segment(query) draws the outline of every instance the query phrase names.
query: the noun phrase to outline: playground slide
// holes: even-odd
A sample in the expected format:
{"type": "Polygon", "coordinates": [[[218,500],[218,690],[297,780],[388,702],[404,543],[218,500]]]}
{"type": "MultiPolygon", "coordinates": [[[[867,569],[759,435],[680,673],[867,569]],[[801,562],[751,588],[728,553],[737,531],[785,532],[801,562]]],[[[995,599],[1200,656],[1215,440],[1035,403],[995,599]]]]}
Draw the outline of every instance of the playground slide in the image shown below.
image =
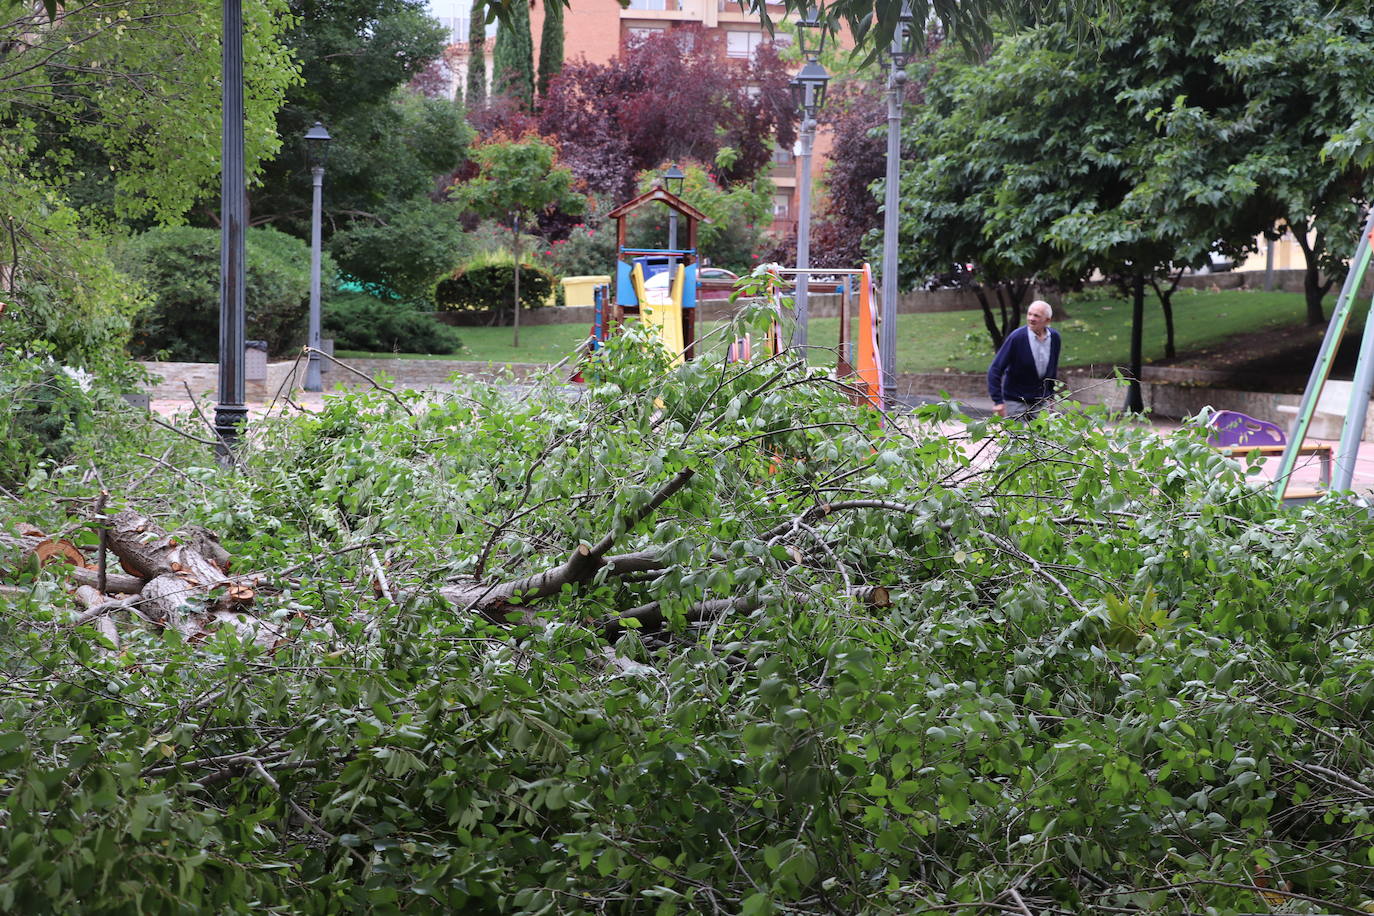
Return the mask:
{"type": "Polygon", "coordinates": [[[684,344],[682,325],[682,301],[686,278],[684,265],[678,265],[671,291],[670,297],[651,297],[646,294],[642,267],[637,263],[633,268],[632,279],[636,296],[640,304],[641,320],[656,330],[664,346],[674,357],[674,364],[683,363],[684,344]]]}
{"type": "Polygon", "coordinates": [[[866,395],[869,401],[879,410],[883,408],[881,392],[877,335],[877,324],[874,306],[872,275],[870,266],[865,262],[860,280],[859,323],[857,338],[856,384],[866,395]]]}

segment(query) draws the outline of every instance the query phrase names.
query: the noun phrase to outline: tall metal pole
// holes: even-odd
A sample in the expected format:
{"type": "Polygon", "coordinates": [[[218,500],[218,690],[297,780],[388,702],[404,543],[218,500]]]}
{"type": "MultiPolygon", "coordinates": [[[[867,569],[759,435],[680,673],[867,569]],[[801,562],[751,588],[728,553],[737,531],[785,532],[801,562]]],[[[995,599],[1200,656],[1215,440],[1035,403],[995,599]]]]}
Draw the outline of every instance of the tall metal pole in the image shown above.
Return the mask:
{"type": "Polygon", "coordinates": [[[1356,462],[1365,426],[1371,391],[1374,387],[1374,320],[1367,316],[1360,350],[1339,446],[1335,460],[1331,484],[1333,490],[1347,490],[1351,488],[1356,462]]]}
{"type": "Polygon", "coordinates": [[[519,243],[519,212],[512,214],[513,247],[514,263],[514,302],[513,325],[514,329],[513,342],[513,348],[518,350],[519,344],[520,312],[520,277],[521,269],[519,243]]]}
{"type": "Polygon", "coordinates": [[[814,116],[814,88],[808,84],[805,88],[805,108],[800,135],[801,150],[799,184],[799,216],[797,240],[797,256],[796,307],[797,326],[793,341],[793,345],[804,350],[808,344],[808,322],[809,316],[808,287],[811,205],[811,165],[816,123],[814,116]]]}
{"type": "Polygon", "coordinates": [[[244,367],[245,355],[245,256],[246,191],[244,159],[243,51],[242,46],[243,26],[241,0],[223,0],[222,16],[223,46],[222,66],[221,259],[218,397],[214,425],[220,438],[218,450],[223,458],[228,456],[246,416],[244,367]]]}
{"type": "Polygon", "coordinates": [[[1264,279],[1264,291],[1272,291],[1274,288],[1275,239],[1266,239],[1266,261],[1264,279]]]}
{"type": "Polygon", "coordinates": [[[678,228],[678,213],[670,208],[668,216],[668,248],[672,250],[677,250],[678,228]]]}
{"type": "Polygon", "coordinates": [[[322,392],[321,359],[318,351],[321,345],[321,223],[323,166],[313,166],[312,171],[313,195],[312,212],[311,263],[309,329],[309,351],[304,389],[311,392],[322,392]]]}
{"type": "Polygon", "coordinates": [[[898,261],[898,239],[901,109],[906,73],[900,58],[905,42],[904,25],[899,25],[893,39],[893,57],[887,86],[888,126],[886,157],[883,239],[882,306],[879,340],[880,360],[880,390],[883,406],[891,408],[895,393],[895,362],[899,274],[898,261]]]}

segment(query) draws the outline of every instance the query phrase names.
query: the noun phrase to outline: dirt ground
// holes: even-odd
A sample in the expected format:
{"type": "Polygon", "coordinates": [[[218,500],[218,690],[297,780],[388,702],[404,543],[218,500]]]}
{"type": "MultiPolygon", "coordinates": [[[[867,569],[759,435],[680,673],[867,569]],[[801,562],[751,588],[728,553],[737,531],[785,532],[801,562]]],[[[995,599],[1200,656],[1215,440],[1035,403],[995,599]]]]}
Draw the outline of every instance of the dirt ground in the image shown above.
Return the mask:
{"type": "MultiPolygon", "coordinates": [[[[1158,361],[1153,365],[1197,368],[1218,371],[1231,371],[1234,382],[1215,384],[1219,387],[1286,393],[1302,393],[1318,353],[1325,331],[1325,327],[1291,327],[1235,336],[1218,345],[1184,353],[1175,359],[1158,361]]],[[[1360,345],[1360,330],[1347,328],[1331,372],[1331,378],[1350,379],[1353,375],[1360,345]]]]}

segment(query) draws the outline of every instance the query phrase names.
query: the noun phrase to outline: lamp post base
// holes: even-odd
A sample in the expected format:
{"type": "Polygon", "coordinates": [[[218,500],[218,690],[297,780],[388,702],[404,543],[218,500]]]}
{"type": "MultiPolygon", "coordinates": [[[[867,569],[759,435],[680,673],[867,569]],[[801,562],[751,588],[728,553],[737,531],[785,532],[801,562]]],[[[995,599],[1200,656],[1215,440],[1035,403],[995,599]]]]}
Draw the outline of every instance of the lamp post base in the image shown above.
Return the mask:
{"type": "Polygon", "coordinates": [[[221,404],[216,407],[214,427],[217,437],[216,452],[220,459],[227,462],[231,456],[231,450],[236,443],[241,429],[247,418],[248,410],[245,405],[229,405],[221,404]]]}
{"type": "Polygon", "coordinates": [[[322,392],[322,387],[321,361],[318,353],[312,352],[308,356],[303,390],[310,392],[322,392]]]}

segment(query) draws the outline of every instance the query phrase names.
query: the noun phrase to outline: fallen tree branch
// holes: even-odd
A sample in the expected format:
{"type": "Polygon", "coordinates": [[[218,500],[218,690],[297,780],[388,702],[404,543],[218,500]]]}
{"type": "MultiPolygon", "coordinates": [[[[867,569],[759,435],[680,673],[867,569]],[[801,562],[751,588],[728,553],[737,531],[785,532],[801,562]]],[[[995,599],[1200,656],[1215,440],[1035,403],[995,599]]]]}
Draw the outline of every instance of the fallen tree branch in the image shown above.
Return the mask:
{"type": "MultiPolygon", "coordinates": [[[[605,556],[620,533],[630,530],[641,521],[651,515],[691,480],[696,472],[691,468],[684,468],[652,495],[644,505],[624,516],[616,527],[593,546],[579,545],[563,564],[552,569],[513,581],[483,585],[474,584],[447,586],[440,590],[441,595],[451,603],[462,606],[465,612],[477,610],[495,622],[504,622],[503,615],[511,606],[524,606],[533,601],[559,593],[565,585],[581,584],[591,580],[600,569],[613,561],[605,556]]],[[[640,552],[626,556],[623,567],[617,563],[617,568],[625,572],[642,571],[659,561],[650,554],[640,552]]]]}
{"type": "MultiPolygon", "coordinates": [[[[661,628],[665,620],[661,602],[655,601],[629,610],[602,623],[600,628],[602,638],[613,643],[627,629],[633,628],[626,621],[638,621],[640,631],[653,631],[661,628]]],[[[697,622],[722,616],[734,612],[750,613],[762,606],[762,601],[756,597],[743,598],[713,599],[697,602],[687,608],[686,617],[689,622],[697,622]]]]}
{"type": "Polygon", "coordinates": [[[100,588],[98,571],[84,568],[73,568],[71,575],[72,580],[79,586],[91,586],[104,593],[131,594],[138,594],[149,580],[136,576],[118,573],[107,572],[105,578],[105,588],[100,588]]]}
{"type": "Polygon", "coordinates": [[[332,363],[339,366],[348,372],[370,383],[374,388],[387,394],[410,416],[414,417],[414,412],[395,391],[382,385],[366,374],[349,366],[331,355],[313,347],[306,346],[302,348],[302,353],[309,354],[313,353],[323,358],[327,359],[332,363]]]}

